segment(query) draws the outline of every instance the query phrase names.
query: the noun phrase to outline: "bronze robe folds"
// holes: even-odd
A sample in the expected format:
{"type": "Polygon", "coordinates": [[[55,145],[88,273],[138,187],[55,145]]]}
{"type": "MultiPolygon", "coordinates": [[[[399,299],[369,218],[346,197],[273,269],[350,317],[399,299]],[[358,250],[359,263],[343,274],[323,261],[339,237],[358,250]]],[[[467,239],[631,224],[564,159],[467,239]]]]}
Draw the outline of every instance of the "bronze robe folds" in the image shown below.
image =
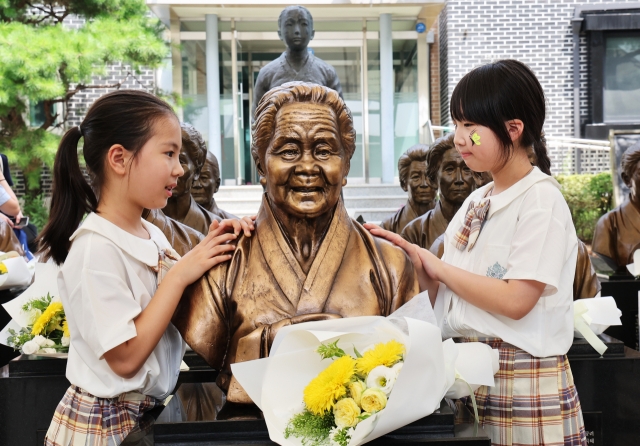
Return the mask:
{"type": "Polygon", "coordinates": [[[208,234],[210,226],[213,220],[220,221],[222,220],[222,218],[210,212],[196,202],[192,195],[190,198],[190,207],[184,219],[181,223],[189,227],[194,229],[204,235],[208,234]]]}
{"type": "Polygon", "coordinates": [[[238,217],[223,210],[218,207],[216,202],[213,200],[210,208],[207,208],[203,206],[202,207],[206,210],[215,215],[220,217],[222,219],[237,219],[238,217]]]}
{"type": "MultiPolygon", "coordinates": [[[[384,229],[393,232],[397,234],[401,234],[402,230],[406,227],[408,223],[420,216],[413,208],[409,199],[406,204],[392,216],[384,220],[380,225],[384,229]]],[[[434,204],[433,201],[429,210],[433,209],[434,204]]]]}
{"type": "Polygon", "coordinates": [[[595,229],[592,246],[592,251],[613,260],[618,267],[618,272],[628,274],[626,265],[633,262],[633,254],[635,250],[640,248],[640,212],[631,201],[627,199],[624,203],[601,217],[598,222],[595,229]]]}
{"type": "Polygon", "coordinates": [[[201,279],[186,290],[173,318],[173,322],[187,343],[215,369],[221,370],[218,381],[221,388],[228,389],[227,396],[228,401],[249,403],[250,399],[234,379],[229,380],[230,364],[268,356],[270,346],[269,337],[272,324],[287,325],[313,313],[330,313],[346,317],[372,315],[389,315],[420,291],[412,263],[403,250],[382,239],[374,237],[358,223],[350,219],[342,201],[338,202],[331,222],[308,273],[304,273],[285,239],[265,197],[258,214],[255,232],[251,237],[240,236],[232,260],[214,267],[201,279]]]}
{"type": "Polygon", "coordinates": [[[438,201],[434,209],[427,212],[421,216],[407,224],[401,234],[404,239],[425,249],[429,250],[436,239],[446,231],[449,223],[442,213],[440,201],[438,201]]]}
{"type": "Polygon", "coordinates": [[[173,249],[181,256],[183,256],[197,245],[204,237],[201,233],[167,216],[158,208],[153,210],[146,210],[143,214],[143,218],[157,227],[163,232],[173,249]]]}

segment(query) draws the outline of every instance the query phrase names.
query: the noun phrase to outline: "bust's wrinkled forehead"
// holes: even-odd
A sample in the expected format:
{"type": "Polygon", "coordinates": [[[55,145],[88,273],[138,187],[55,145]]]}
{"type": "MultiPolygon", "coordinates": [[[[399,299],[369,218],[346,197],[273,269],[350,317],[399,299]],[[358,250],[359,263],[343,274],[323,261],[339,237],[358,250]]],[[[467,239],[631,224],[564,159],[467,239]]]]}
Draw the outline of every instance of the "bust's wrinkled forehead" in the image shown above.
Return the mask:
{"type": "Polygon", "coordinates": [[[308,9],[303,6],[299,5],[292,5],[294,6],[289,6],[284,9],[281,13],[278,20],[278,26],[280,30],[284,22],[292,13],[302,12],[302,13],[306,14],[307,18],[310,23],[311,28],[313,29],[313,18],[311,14],[308,9]]]}

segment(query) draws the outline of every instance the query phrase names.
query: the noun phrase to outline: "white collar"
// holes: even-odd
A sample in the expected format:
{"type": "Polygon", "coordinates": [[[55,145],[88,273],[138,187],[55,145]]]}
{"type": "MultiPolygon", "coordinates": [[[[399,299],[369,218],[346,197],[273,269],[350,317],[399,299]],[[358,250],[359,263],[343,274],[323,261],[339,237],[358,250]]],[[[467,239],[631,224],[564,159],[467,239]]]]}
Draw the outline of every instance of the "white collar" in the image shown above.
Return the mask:
{"type": "Polygon", "coordinates": [[[91,232],[99,234],[108,239],[129,255],[139,261],[149,266],[154,267],[158,265],[159,254],[162,238],[162,234],[153,224],[141,219],[143,225],[149,234],[151,239],[143,239],[127,232],[98,214],[91,212],[85,219],[81,226],[71,235],[70,240],[72,241],[84,232],[91,232]]]}
{"type": "MultiPolygon", "coordinates": [[[[530,173],[504,191],[497,195],[490,197],[490,203],[487,219],[491,217],[496,212],[510,204],[514,200],[528,190],[535,184],[542,181],[549,181],[560,190],[560,184],[552,177],[542,172],[538,167],[534,167],[530,173]]],[[[494,186],[494,182],[491,182],[479,189],[477,192],[480,197],[484,196],[488,190],[494,186]]]]}

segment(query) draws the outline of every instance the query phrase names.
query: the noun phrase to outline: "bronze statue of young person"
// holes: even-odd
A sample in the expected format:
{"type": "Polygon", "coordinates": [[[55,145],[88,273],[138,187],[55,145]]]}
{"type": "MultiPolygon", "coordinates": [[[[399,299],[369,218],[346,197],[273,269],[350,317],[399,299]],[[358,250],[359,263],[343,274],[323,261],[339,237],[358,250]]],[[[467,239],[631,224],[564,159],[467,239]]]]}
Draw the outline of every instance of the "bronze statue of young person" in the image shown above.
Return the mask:
{"type": "Polygon", "coordinates": [[[618,267],[617,273],[628,274],[626,265],[632,263],[635,250],[640,249],[640,143],[636,143],[628,148],[624,153],[621,160],[621,177],[630,190],[629,198],[620,205],[600,218],[595,229],[592,246],[592,251],[598,255],[603,257],[618,267]]]}
{"type": "Polygon", "coordinates": [[[427,172],[427,157],[429,150],[428,146],[421,144],[416,144],[401,155],[398,161],[398,170],[402,189],[408,193],[408,201],[400,210],[380,224],[382,228],[398,234],[400,234],[404,228],[408,223],[424,214],[435,207],[435,197],[437,189],[429,178],[427,172]]]}
{"type": "Polygon", "coordinates": [[[231,375],[230,364],[268,356],[270,347],[279,328],[305,321],[368,315],[389,315],[419,292],[417,278],[411,259],[400,248],[372,235],[358,223],[350,218],[340,197],[349,170],[356,137],[350,112],[337,92],[320,85],[292,82],[269,91],[259,104],[253,129],[252,154],[265,191],[255,224],[255,231],[251,237],[239,236],[232,259],[211,269],[204,277],[186,290],[172,320],[187,343],[215,369],[221,370],[217,384],[227,392],[227,402],[251,403],[249,397],[231,375]]]}
{"type": "Polygon", "coordinates": [[[206,154],[206,148],[201,134],[191,124],[181,123],[182,135],[182,146],[179,157],[181,165],[184,170],[184,174],[178,178],[177,185],[173,190],[171,196],[162,211],[167,216],[197,231],[202,234],[206,235],[213,220],[221,221],[221,218],[208,211],[198,204],[191,195],[191,191],[194,179],[198,178],[203,167],[206,154]]]}
{"type": "Polygon", "coordinates": [[[208,211],[224,219],[232,219],[237,217],[219,208],[214,198],[214,194],[218,191],[221,183],[219,166],[218,161],[214,154],[205,148],[205,161],[198,178],[194,179],[191,191],[192,196],[198,204],[208,211]]]}
{"type": "Polygon", "coordinates": [[[310,41],[314,38],[315,32],[313,24],[313,18],[309,11],[303,6],[296,5],[286,7],[281,13],[278,19],[278,37],[285,42],[287,49],[276,59],[268,64],[259,71],[254,90],[252,118],[255,118],[255,111],[258,104],[265,93],[273,88],[292,81],[298,81],[312,83],[326,86],[336,91],[342,98],[342,92],[340,82],[334,67],[333,67],[306,50],[310,41]]]}
{"type": "Polygon", "coordinates": [[[428,169],[428,176],[438,185],[439,193],[439,200],[433,209],[407,224],[401,234],[403,238],[426,249],[430,249],[437,238],[445,232],[449,223],[466,199],[476,187],[475,177],[473,173],[467,166],[455,147],[453,140],[455,134],[450,134],[435,141],[431,148],[427,159],[428,169]]]}

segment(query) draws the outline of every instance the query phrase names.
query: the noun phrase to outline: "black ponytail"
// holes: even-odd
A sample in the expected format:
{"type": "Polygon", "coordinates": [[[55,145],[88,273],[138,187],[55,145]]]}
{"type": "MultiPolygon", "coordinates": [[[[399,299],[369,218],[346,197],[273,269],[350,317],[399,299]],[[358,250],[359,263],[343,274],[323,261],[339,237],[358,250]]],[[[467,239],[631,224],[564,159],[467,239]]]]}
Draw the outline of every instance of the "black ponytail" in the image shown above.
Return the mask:
{"type": "Polygon", "coordinates": [[[105,158],[111,145],[119,144],[135,155],[153,135],[153,125],[159,118],[168,116],[177,118],[170,105],[149,93],[137,90],[119,90],[107,94],[95,101],[88,111],[82,124],[67,131],[61,141],[55,158],[50,218],[39,238],[40,250],[46,258],[51,257],[55,263],[60,264],[64,262],[71,246],[69,239],[87,213],[97,212],[100,189],[103,183],[105,158]],[[83,137],[83,155],[92,184],[87,182],[80,168],[78,157],[78,143],[83,137]]]}
{"type": "Polygon", "coordinates": [[[537,161],[537,165],[540,170],[547,175],[551,176],[551,162],[548,155],[546,144],[546,139],[543,132],[538,139],[533,142],[533,146],[537,161]]]}

